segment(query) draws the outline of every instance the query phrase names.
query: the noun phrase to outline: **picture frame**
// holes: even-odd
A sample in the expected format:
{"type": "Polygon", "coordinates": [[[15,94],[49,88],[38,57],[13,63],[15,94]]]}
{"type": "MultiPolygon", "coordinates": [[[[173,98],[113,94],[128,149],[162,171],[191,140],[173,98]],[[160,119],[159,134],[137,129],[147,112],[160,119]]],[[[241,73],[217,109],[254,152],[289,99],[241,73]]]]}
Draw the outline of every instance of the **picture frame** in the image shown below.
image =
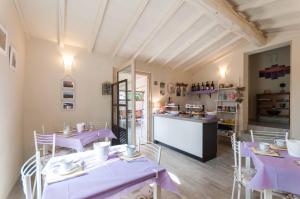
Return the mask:
{"type": "Polygon", "coordinates": [[[0,54],[4,55],[5,56],[7,55],[8,43],[8,36],[7,32],[1,24],[0,25],[0,54]]]}
{"type": "Polygon", "coordinates": [[[72,90],[63,90],[63,100],[75,100],[75,92],[72,90]]]}
{"type": "Polygon", "coordinates": [[[62,88],[67,90],[71,90],[75,89],[75,83],[72,79],[68,78],[67,79],[63,79],[62,82],[62,88]]]}
{"type": "Polygon", "coordinates": [[[71,110],[75,110],[75,102],[73,101],[63,101],[62,105],[62,109],[64,110],[68,110],[71,111],[71,110]]]}
{"type": "Polygon", "coordinates": [[[17,53],[16,49],[12,46],[10,44],[9,49],[9,65],[12,70],[16,71],[17,67],[17,62],[18,64],[17,59],[17,53]]]}
{"type": "Polygon", "coordinates": [[[103,82],[102,85],[102,95],[111,95],[112,91],[112,84],[109,82],[103,82]]]}

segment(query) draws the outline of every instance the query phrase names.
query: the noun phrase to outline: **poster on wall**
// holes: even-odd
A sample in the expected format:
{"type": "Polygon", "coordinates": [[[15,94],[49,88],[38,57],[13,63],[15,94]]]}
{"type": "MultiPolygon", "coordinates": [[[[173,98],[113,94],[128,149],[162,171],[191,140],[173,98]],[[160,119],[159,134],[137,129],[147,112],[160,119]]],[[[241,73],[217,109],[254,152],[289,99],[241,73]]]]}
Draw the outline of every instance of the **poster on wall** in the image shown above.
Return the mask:
{"type": "Polygon", "coordinates": [[[167,90],[168,94],[172,95],[173,94],[175,93],[175,87],[174,83],[168,83],[167,86],[167,90]]]}
{"type": "Polygon", "coordinates": [[[1,54],[6,56],[7,54],[8,38],[7,32],[6,31],[0,23],[0,54],[1,54]]]}
{"type": "Polygon", "coordinates": [[[111,92],[112,88],[112,84],[109,82],[105,82],[103,83],[102,84],[102,95],[111,95],[112,91],[111,92]]]}

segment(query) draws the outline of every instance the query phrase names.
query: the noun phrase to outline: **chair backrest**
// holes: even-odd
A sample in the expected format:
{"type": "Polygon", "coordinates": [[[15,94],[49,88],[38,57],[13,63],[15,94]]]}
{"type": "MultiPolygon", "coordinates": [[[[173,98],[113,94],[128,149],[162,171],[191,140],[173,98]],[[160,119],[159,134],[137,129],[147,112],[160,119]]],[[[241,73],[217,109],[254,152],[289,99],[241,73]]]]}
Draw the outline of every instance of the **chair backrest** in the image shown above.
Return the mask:
{"type": "Polygon", "coordinates": [[[28,159],[22,166],[20,171],[24,194],[26,199],[33,199],[35,195],[36,192],[37,198],[37,199],[41,199],[41,194],[42,190],[41,185],[41,174],[40,169],[41,171],[40,162],[40,153],[38,150],[35,155],[28,159]],[[32,186],[32,182],[34,182],[33,188],[32,186]],[[34,179],[31,178],[35,177],[34,178],[34,179]]]}
{"type": "Polygon", "coordinates": [[[36,152],[42,150],[43,154],[43,156],[47,154],[48,151],[46,151],[47,149],[47,147],[43,147],[47,145],[52,145],[52,157],[56,156],[55,155],[55,148],[56,134],[38,134],[35,130],[34,132],[34,139],[36,152]]]}
{"type": "Polygon", "coordinates": [[[287,132],[282,132],[266,131],[262,131],[250,130],[251,137],[251,141],[254,142],[263,142],[274,143],[274,140],[277,139],[288,139],[289,133],[287,132]]]}
{"type": "Polygon", "coordinates": [[[231,141],[233,152],[234,150],[234,171],[235,176],[239,182],[240,180],[241,182],[241,163],[242,165],[241,156],[241,145],[240,141],[237,141],[236,135],[234,132],[231,137],[231,141]]]}
{"type": "Polygon", "coordinates": [[[159,164],[160,164],[161,154],[161,147],[159,145],[155,144],[152,142],[139,138],[138,143],[138,151],[142,153],[149,158],[153,160],[159,164]]]}
{"type": "Polygon", "coordinates": [[[90,123],[86,123],[88,124],[88,128],[91,129],[109,129],[108,123],[106,122],[88,122],[90,123]]]}

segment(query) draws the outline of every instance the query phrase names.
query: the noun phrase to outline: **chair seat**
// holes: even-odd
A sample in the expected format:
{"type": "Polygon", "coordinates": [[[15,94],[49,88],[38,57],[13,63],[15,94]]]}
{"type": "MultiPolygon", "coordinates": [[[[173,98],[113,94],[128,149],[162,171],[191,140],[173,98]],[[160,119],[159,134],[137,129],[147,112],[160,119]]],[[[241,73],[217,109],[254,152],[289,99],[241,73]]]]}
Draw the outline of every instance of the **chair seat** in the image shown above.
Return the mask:
{"type": "MultiPolygon", "coordinates": [[[[256,170],[252,168],[246,168],[242,167],[241,170],[241,181],[242,185],[246,186],[252,179],[256,173],[256,170]]],[[[237,169],[236,172],[238,172],[237,169]]]]}

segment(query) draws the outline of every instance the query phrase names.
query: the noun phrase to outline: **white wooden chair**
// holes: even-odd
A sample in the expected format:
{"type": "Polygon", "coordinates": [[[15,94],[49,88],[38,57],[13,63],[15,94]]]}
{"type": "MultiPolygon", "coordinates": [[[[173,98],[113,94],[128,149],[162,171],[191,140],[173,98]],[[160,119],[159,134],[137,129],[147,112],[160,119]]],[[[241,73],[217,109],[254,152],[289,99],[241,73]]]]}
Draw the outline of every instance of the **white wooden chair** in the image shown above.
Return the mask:
{"type": "Polygon", "coordinates": [[[40,151],[37,151],[35,155],[28,159],[22,166],[20,171],[24,194],[26,199],[31,199],[35,198],[35,194],[37,199],[41,199],[42,190],[41,173],[40,153],[40,151]],[[33,188],[32,186],[32,182],[34,183],[33,188]]]}
{"type": "Polygon", "coordinates": [[[35,130],[34,132],[34,139],[36,152],[38,151],[42,151],[42,156],[44,156],[48,155],[48,151],[46,146],[52,146],[52,157],[56,156],[55,155],[55,146],[56,134],[38,134],[35,130]]]}
{"type": "Polygon", "coordinates": [[[109,129],[108,123],[106,122],[88,122],[88,125],[89,129],[109,129]]]}
{"type": "Polygon", "coordinates": [[[254,176],[256,172],[254,169],[249,168],[249,169],[242,167],[242,162],[241,145],[240,141],[237,141],[235,132],[231,137],[231,140],[232,148],[234,152],[234,175],[233,182],[231,199],[234,199],[235,193],[235,187],[236,183],[238,185],[238,189],[237,198],[240,199],[241,195],[241,186],[246,187],[247,184],[252,178],[254,176]]]}
{"type": "Polygon", "coordinates": [[[153,142],[148,141],[141,138],[139,138],[138,143],[138,151],[142,153],[159,164],[160,164],[161,154],[161,146],[158,145],[153,143],[153,142]]]}
{"type": "MultiPolygon", "coordinates": [[[[145,199],[160,199],[161,197],[161,189],[157,183],[153,183],[149,185],[147,185],[141,189],[135,191],[131,193],[125,197],[121,197],[121,199],[130,199],[134,198],[145,199]]],[[[138,151],[142,153],[150,159],[160,164],[161,154],[161,148],[159,145],[155,144],[154,143],[141,138],[139,138],[138,141],[138,151]]]]}
{"type": "Polygon", "coordinates": [[[274,140],[277,139],[284,139],[284,140],[288,139],[289,133],[287,132],[282,132],[266,131],[262,131],[250,130],[251,137],[251,141],[254,142],[261,142],[274,143],[274,140]]]}

